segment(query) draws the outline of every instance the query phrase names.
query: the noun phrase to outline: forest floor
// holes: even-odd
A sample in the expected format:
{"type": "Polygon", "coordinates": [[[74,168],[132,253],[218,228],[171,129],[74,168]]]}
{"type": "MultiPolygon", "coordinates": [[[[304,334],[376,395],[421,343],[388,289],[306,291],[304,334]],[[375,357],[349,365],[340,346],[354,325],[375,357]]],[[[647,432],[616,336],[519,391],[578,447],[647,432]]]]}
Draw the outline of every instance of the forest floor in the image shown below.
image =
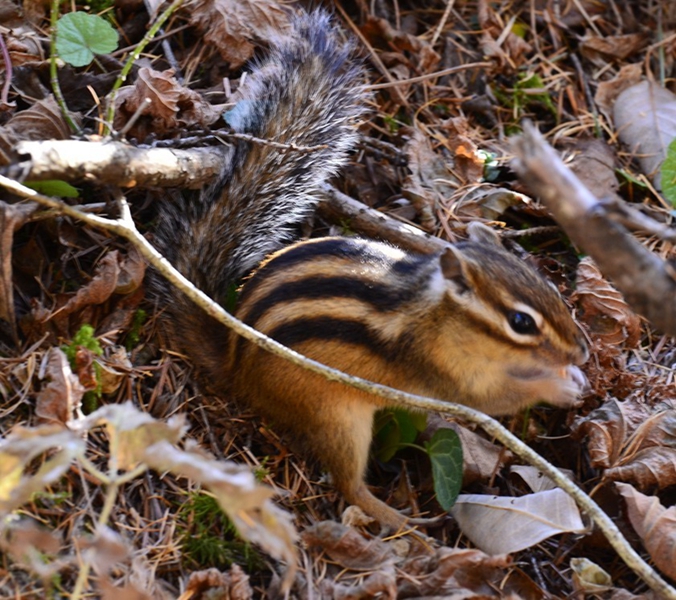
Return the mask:
{"type": "MultiPolygon", "coordinates": [[[[377,526],[347,507],[318,466],[308,463],[259,417],[226,399],[205,395],[188,360],[158,343],[155,305],[142,284],[148,267],[133,242],[57,209],[41,208],[6,192],[0,207],[0,598],[277,598],[288,585],[292,598],[480,598],[659,598],[569,500],[554,496],[540,475],[471,423],[430,414],[426,422],[391,411],[379,418],[368,479],[374,493],[392,506],[430,517],[445,513],[435,498],[435,480],[459,478],[459,473],[434,474],[422,443],[444,428],[457,431],[465,452],[462,493],[527,500],[512,510],[465,497],[470,523],[450,518],[427,530],[422,538],[403,530],[382,538],[377,526]],[[501,544],[481,546],[486,537],[501,544]]],[[[511,139],[530,118],[597,198],[620,198],[660,223],[671,224],[670,181],[654,178],[676,132],[676,96],[670,93],[676,73],[676,3],[669,0],[628,0],[364,2],[333,2],[330,7],[367,68],[372,95],[357,151],[332,185],[377,212],[451,242],[464,239],[468,222],[480,221],[500,230],[506,246],[549,278],[560,291],[589,340],[591,355],[583,369],[589,382],[581,407],[569,411],[540,405],[500,422],[592,496],[639,554],[674,584],[676,577],[676,394],[673,378],[676,344],[633,311],[590,259],[583,256],[511,168],[511,139]],[[652,83],[627,102],[618,108],[620,93],[645,80],[652,83]],[[660,161],[645,163],[647,143],[657,139],[660,161]],[[646,113],[653,124],[623,138],[646,113]]],[[[264,56],[267,42],[287,26],[290,12],[303,6],[275,0],[194,0],[175,10],[136,60],[114,102],[113,129],[141,149],[210,146],[226,126],[221,116],[251,59],[264,56]]],[[[61,61],[55,63],[63,101],[57,104],[50,75],[50,11],[45,2],[4,3],[0,15],[4,83],[0,98],[0,173],[22,182],[26,157],[16,155],[18,142],[99,138],[106,133],[110,93],[131,53],[165,8],[136,0],[98,0],[86,6],[56,3],[61,16],[76,10],[103,17],[119,35],[118,45],[102,51],[103,33],[87,41],[97,55],[78,63],[60,45],[61,61]]],[[[100,177],[56,177],[33,188],[100,217],[116,216],[115,165],[103,163],[100,177]]],[[[199,185],[186,174],[168,189],[139,180],[121,182],[136,226],[151,242],[157,204],[179,189],[199,185]]],[[[349,220],[339,208],[321,210],[312,235],[358,233],[409,246],[410,239],[349,220]]],[[[660,259],[673,259],[672,242],[642,233],[636,237],[660,259]]]]}

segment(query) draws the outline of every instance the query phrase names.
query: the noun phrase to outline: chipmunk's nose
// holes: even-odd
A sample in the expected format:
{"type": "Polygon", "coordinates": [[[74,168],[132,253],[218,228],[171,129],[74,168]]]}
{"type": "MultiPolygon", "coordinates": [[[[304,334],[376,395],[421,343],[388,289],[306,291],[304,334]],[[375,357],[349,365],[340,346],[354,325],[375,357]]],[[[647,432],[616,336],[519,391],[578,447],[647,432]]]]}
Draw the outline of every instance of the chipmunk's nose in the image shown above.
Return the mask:
{"type": "Polygon", "coordinates": [[[583,332],[580,330],[576,336],[577,348],[572,363],[576,365],[580,365],[585,363],[589,357],[589,350],[587,342],[583,332]]]}

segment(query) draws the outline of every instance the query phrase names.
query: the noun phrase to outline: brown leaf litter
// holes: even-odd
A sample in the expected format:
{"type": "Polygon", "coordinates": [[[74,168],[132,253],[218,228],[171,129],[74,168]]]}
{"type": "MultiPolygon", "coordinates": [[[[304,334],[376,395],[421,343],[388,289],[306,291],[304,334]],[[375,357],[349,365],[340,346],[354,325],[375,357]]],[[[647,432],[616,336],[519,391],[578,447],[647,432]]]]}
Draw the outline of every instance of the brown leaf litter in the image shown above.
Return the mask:
{"type": "MultiPolygon", "coordinates": [[[[559,535],[510,557],[485,555],[449,520],[427,530],[428,540],[401,532],[385,538],[372,526],[348,527],[338,523],[344,504],[315,468],[291,453],[270,427],[223,398],[204,397],[183,357],[158,349],[153,316],[163,308],[144,296],[145,262],[124,242],[4,198],[0,266],[0,508],[23,516],[0,535],[3,563],[0,596],[42,597],[70,593],[87,556],[94,570],[87,593],[106,598],[280,598],[289,563],[298,566],[289,597],[343,598],[543,598],[595,593],[586,578],[604,571],[603,590],[610,598],[650,598],[643,586],[596,535],[559,535]],[[275,562],[239,542],[219,518],[219,501],[248,535],[285,562],[275,562]],[[85,323],[93,326],[102,354],[80,346],[71,366],[61,350],[85,323]],[[110,485],[94,473],[123,476],[146,464],[155,467],[121,484],[113,502],[105,504],[110,485]],[[83,393],[97,389],[103,406],[95,417],[79,418],[83,393]],[[252,470],[267,487],[241,493],[235,484],[252,470]],[[112,511],[107,528],[95,527],[105,505],[112,511]],[[294,513],[299,543],[281,507],[294,513]],[[79,434],[63,427],[75,418],[79,434]],[[128,400],[143,412],[124,408],[128,400]]],[[[512,177],[507,139],[525,117],[536,120],[599,198],[619,196],[667,224],[672,218],[633,155],[636,148],[619,145],[612,106],[621,92],[661,69],[671,77],[676,59],[674,8],[667,2],[480,2],[474,3],[336,3],[336,18],[363,35],[357,44],[373,84],[387,84],[375,92],[371,111],[361,128],[364,143],[335,185],[370,206],[451,240],[462,239],[467,222],[480,219],[509,234],[513,251],[544,269],[566,297],[589,338],[592,355],[585,368],[591,386],[577,415],[537,407],[504,423],[571,476],[641,541],[635,546],[669,577],[675,578],[673,495],[676,471],[674,366],[676,347],[642,321],[589,260],[579,258],[543,208],[512,177]],[[481,61],[491,64],[440,76],[434,72],[481,61]],[[533,74],[538,87],[525,86],[533,74]]],[[[149,46],[118,95],[115,128],[119,131],[133,114],[144,113],[127,135],[151,146],[156,139],[179,140],[217,124],[251,58],[284,30],[294,5],[273,1],[192,0],[165,25],[164,38],[175,56],[169,56],[158,41],[149,46]]],[[[32,2],[0,14],[3,35],[14,70],[8,102],[1,107],[0,162],[13,164],[18,140],[66,139],[72,134],[51,94],[44,35],[49,25],[44,7],[32,2]]],[[[428,460],[419,450],[407,448],[386,465],[370,462],[377,495],[396,506],[438,515],[428,460]]],[[[507,473],[515,458],[478,432],[454,423],[466,451],[464,492],[505,497],[531,493],[527,485],[507,473]]],[[[107,95],[126,55],[127,49],[80,70],[61,66],[59,77],[67,103],[86,130],[97,131],[107,95]]],[[[141,2],[116,2],[109,12],[127,48],[140,42],[148,19],[141,2]]],[[[166,191],[131,189],[128,194],[136,222],[152,236],[153,206],[166,191]]],[[[87,182],[76,200],[96,211],[110,210],[114,193],[87,182]]],[[[674,257],[670,244],[645,236],[639,238],[661,257],[674,257]]],[[[431,416],[426,435],[449,424],[431,416]]],[[[332,223],[342,233],[349,223],[332,223]]]]}

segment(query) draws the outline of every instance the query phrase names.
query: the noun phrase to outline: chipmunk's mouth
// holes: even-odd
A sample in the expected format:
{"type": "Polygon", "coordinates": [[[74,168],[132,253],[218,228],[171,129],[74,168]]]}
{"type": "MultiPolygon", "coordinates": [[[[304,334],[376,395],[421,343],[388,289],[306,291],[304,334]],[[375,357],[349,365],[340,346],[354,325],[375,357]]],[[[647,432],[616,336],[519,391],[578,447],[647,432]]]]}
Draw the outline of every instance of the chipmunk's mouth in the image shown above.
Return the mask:
{"type": "Polygon", "coordinates": [[[517,379],[528,380],[544,379],[557,373],[558,369],[552,369],[532,367],[511,367],[507,372],[509,376],[517,379]]]}
{"type": "Polygon", "coordinates": [[[569,379],[575,382],[582,388],[586,388],[589,385],[587,379],[582,371],[577,366],[569,365],[568,366],[556,368],[536,367],[512,367],[506,372],[513,378],[531,381],[531,380],[544,379],[553,377],[561,379],[569,379]]]}

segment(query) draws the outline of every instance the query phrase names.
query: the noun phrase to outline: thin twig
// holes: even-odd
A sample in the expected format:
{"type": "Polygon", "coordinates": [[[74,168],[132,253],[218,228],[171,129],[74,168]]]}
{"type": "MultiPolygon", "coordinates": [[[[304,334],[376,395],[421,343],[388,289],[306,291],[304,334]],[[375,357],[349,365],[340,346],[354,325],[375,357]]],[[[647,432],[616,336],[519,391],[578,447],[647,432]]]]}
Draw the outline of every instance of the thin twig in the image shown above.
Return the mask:
{"type": "Polygon", "coordinates": [[[4,36],[0,33],[0,47],[5,65],[5,80],[2,87],[2,91],[0,95],[0,106],[8,106],[8,101],[9,92],[11,85],[13,72],[11,58],[4,40],[4,36]]]}
{"type": "Polygon", "coordinates": [[[628,543],[615,524],[590,497],[559,471],[491,417],[469,407],[414,395],[348,375],[304,356],[271,339],[233,317],[177,271],[137,230],[125,201],[121,201],[121,216],[119,220],[113,220],[85,213],[56,199],[44,196],[12,180],[0,175],[0,185],[18,195],[35,201],[91,225],[121,236],[134,244],[139,251],[166,279],[218,321],[253,343],[297,365],[323,376],[330,381],[336,381],[385,398],[401,406],[428,411],[437,411],[465,419],[476,424],[523,459],[542,471],[575,500],[579,507],[590,516],[628,567],[632,569],[652,590],[670,600],[676,600],[676,591],[656,571],[652,569],[628,543]]]}
{"type": "Polygon", "coordinates": [[[367,86],[367,90],[376,90],[389,88],[402,85],[406,85],[444,76],[469,69],[476,68],[490,67],[494,64],[487,62],[475,62],[456,66],[415,77],[401,80],[386,82],[388,83],[375,84],[367,86]]]}

